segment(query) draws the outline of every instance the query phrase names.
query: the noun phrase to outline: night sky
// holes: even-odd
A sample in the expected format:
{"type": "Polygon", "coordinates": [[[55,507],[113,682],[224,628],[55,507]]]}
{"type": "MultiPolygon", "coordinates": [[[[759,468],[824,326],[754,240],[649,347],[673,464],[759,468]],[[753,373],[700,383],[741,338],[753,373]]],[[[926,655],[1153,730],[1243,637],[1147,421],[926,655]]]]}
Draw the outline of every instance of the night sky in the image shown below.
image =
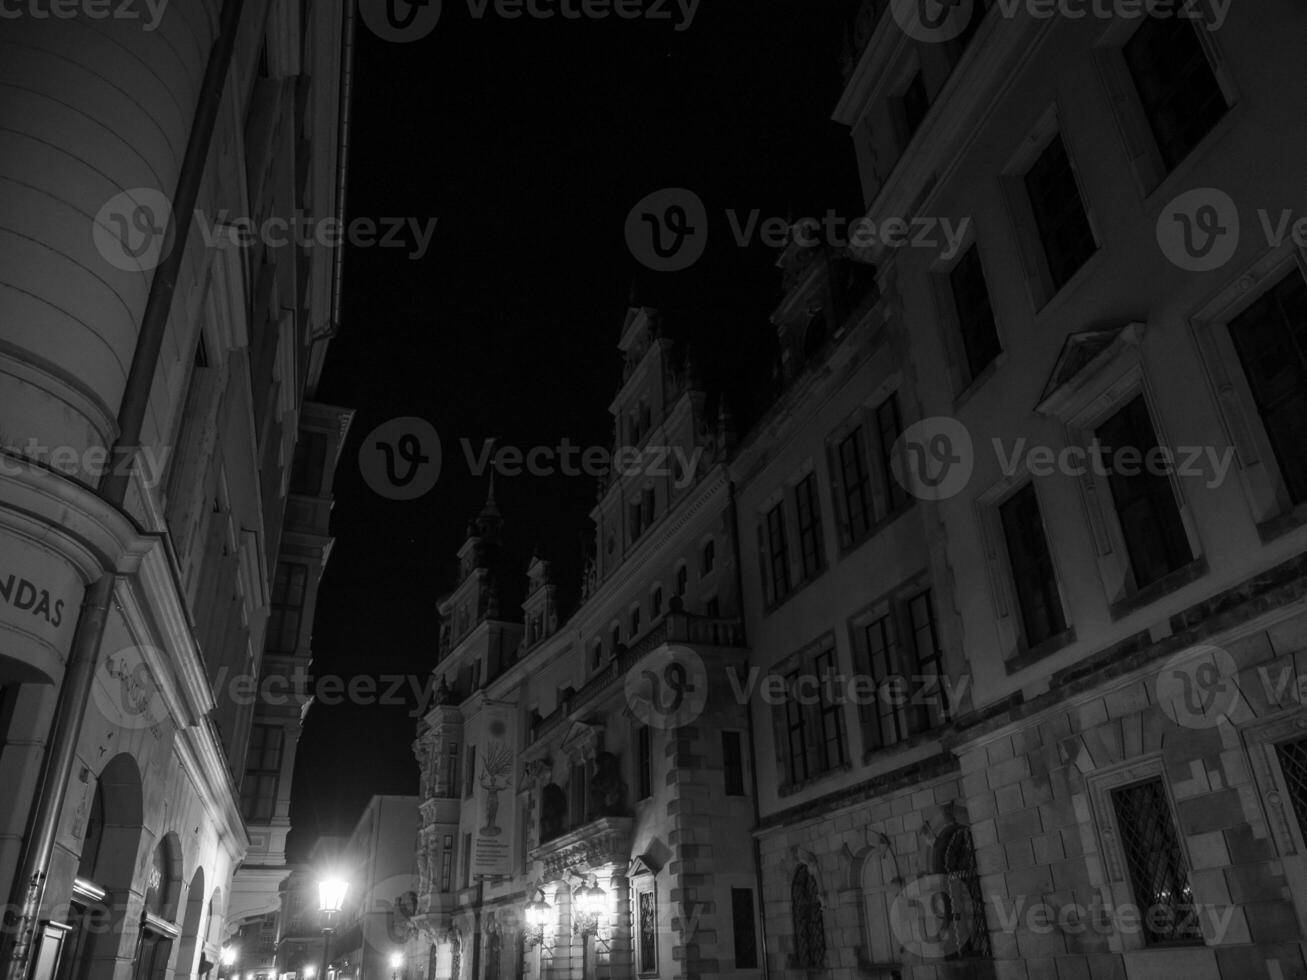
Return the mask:
{"type": "MultiPolygon", "coordinates": [[[[612,443],[608,404],[621,378],[617,339],[629,299],[662,309],[670,333],[694,341],[711,390],[725,390],[744,425],[767,403],[775,341],[768,317],[781,294],[775,251],[760,242],[738,248],[725,212],[760,210],[764,218],[857,213],[860,204],[849,132],[829,119],[839,95],[845,0],[703,0],[690,29],[677,33],[673,21],[473,19],[462,0],[448,0],[433,34],[412,44],[385,43],[359,24],[348,216],[439,218],[429,252],[415,262],[407,249],[348,249],[341,334],[332,342],[318,400],[358,410],[336,479],[335,546],[320,593],[313,643],[316,674],[410,674],[425,679],[435,662],[438,598],[454,587],[455,553],[486,492],[486,480],[471,477],[458,440],[495,437],[515,446],[612,443]],[[678,185],[701,196],[709,214],[709,250],[686,272],[658,274],[642,269],[625,245],[624,222],[634,203],[655,190],[678,185]],[[395,502],[374,494],[359,475],[360,440],[381,423],[401,415],[425,417],[441,435],[445,464],[436,488],[416,502],[395,502]]],[[[297,759],[289,859],[302,861],[320,833],[348,833],[373,793],[417,793],[413,711],[407,706],[315,705],[308,715],[297,759]]],[[[536,546],[551,559],[572,597],[581,567],[581,537],[596,496],[592,480],[561,476],[496,480],[509,542],[525,560],[536,546]]]]}

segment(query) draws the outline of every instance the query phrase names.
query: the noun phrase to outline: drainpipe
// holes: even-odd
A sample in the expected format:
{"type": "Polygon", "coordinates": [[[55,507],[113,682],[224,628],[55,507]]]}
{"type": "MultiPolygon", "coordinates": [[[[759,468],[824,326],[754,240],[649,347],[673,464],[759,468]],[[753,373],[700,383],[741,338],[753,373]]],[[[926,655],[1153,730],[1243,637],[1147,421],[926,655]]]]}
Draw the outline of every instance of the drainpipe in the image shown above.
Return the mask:
{"type": "MultiPolygon", "coordinates": [[[[335,215],[339,227],[344,227],[346,208],[348,169],[351,143],[351,111],[356,21],[355,12],[356,0],[344,0],[341,54],[342,68],[342,81],[339,96],[338,122],[337,179],[335,194],[335,215]]],[[[331,289],[330,316],[327,329],[313,340],[329,339],[337,334],[340,328],[342,287],[345,246],[343,241],[336,249],[333,259],[333,280],[331,289]]]]}
{"type": "MultiPolygon", "coordinates": [[[[741,609],[742,642],[747,649],[749,642],[743,608],[744,599],[741,550],[742,529],[740,525],[734,482],[728,479],[728,504],[732,525],[735,530],[734,540],[735,558],[735,583],[741,609]]],[[[770,977],[766,924],[764,882],[762,871],[762,857],[760,841],[755,834],[753,841],[754,868],[758,899],[757,913],[758,918],[762,973],[765,980],[770,977]]],[[[750,770],[752,780],[755,827],[761,824],[761,814],[758,787],[758,755],[754,738],[755,730],[753,704],[751,699],[746,702],[746,717],[749,728],[750,770]]]]}
{"type": "MultiPolygon", "coordinates": [[[[27,975],[60,817],[73,773],[82,724],[89,705],[97,656],[103,641],[108,611],[119,576],[109,570],[89,588],[81,609],[55,711],[54,720],[24,838],[24,846],[12,885],[6,929],[14,937],[5,962],[4,980],[23,980],[27,975]]],[[[170,214],[168,233],[173,246],[154,273],[118,418],[119,436],[109,458],[132,459],[140,448],[142,429],[163,340],[226,81],[231,64],[244,0],[225,0],[217,38],[210,54],[170,214]]],[[[113,465],[97,492],[107,504],[122,509],[130,483],[126,467],[113,465]]]]}

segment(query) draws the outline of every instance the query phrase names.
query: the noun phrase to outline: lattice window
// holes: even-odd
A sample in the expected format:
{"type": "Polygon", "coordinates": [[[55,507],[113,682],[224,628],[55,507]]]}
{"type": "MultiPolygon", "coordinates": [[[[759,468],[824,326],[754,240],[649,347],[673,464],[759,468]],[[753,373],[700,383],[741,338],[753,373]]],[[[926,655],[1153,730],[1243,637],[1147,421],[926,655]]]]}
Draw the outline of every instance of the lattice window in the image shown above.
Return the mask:
{"type": "MultiPolygon", "coordinates": [[[[954,921],[954,916],[967,915],[967,921],[958,921],[957,926],[961,944],[953,958],[993,958],[992,946],[984,911],[984,897],[980,883],[972,838],[968,829],[956,824],[942,833],[938,852],[938,872],[956,884],[967,897],[970,908],[966,910],[947,909],[948,921],[954,921]]],[[[944,900],[951,902],[947,892],[944,900]]]]}
{"type": "Polygon", "coordinates": [[[642,974],[655,973],[657,969],[657,939],[658,933],[656,903],[656,897],[652,887],[637,891],[638,917],[638,971],[642,974]]]}
{"type": "Polygon", "coordinates": [[[1112,801],[1119,827],[1121,844],[1147,944],[1202,941],[1202,935],[1197,922],[1187,866],[1172,819],[1162,780],[1154,778],[1113,792],[1112,801]]]}
{"type": "Polygon", "coordinates": [[[1276,753],[1279,760],[1294,812],[1297,817],[1300,829],[1307,837],[1307,739],[1301,739],[1296,741],[1283,743],[1276,746],[1276,753]]]}
{"type": "Polygon", "coordinates": [[[500,980],[502,964],[502,938],[500,932],[496,930],[487,935],[486,948],[486,961],[485,974],[486,980],[500,980]]]}
{"type": "Polygon", "coordinates": [[[793,879],[791,892],[794,941],[793,966],[799,968],[820,968],[824,966],[826,951],[823,911],[821,905],[819,886],[805,865],[800,865],[793,879]]]}

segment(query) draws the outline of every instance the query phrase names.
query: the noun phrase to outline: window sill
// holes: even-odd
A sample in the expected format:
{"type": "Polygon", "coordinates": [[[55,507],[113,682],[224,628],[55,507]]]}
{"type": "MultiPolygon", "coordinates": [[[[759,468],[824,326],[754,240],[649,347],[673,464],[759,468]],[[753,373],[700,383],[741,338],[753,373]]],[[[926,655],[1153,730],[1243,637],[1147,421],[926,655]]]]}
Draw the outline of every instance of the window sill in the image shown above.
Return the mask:
{"type": "Polygon", "coordinates": [[[864,750],[862,757],[862,765],[868,765],[876,760],[888,757],[891,753],[902,752],[939,739],[944,730],[951,724],[952,719],[946,719],[941,725],[915,733],[902,740],[887,746],[880,746],[864,750]]]}
{"type": "Polygon", "coordinates": [[[1074,627],[1069,628],[1049,638],[1034,646],[1021,649],[1005,662],[1006,673],[1010,676],[1046,658],[1076,642],[1077,636],[1074,627]]]}
{"type": "Polygon", "coordinates": [[[850,540],[847,544],[842,542],[839,553],[839,559],[846,558],[875,537],[905,514],[912,510],[916,500],[909,495],[909,499],[896,509],[889,512],[878,521],[870,526],[862,535],[850,540]]]}
{"type": "Polygon", "coordinates": [[[1307,524],[1307,500],[1299,504],[1257,524],[1256,528],[1260,539],[1263,544],[1269,544],[1279,538],[1307,524]]]}
{"type": "Polygon", "coordinates": [[[1205,576],[1210,571],[1205,556],[1200,556],[1188,564],[1179,568],[1143,589],[1110,605],[1109,614],[1113,621],[1117,621],[1205,576]]]}
{"type": "Polygon", "coordinates": [[[838,774],[851,772],[853,767],[851,761],[847,761],[839,765],[832,767],[818,774],[809,777],[801,781],[787,783],[779,787],[777,793],[779,798],[787,798],[838,774]]]}

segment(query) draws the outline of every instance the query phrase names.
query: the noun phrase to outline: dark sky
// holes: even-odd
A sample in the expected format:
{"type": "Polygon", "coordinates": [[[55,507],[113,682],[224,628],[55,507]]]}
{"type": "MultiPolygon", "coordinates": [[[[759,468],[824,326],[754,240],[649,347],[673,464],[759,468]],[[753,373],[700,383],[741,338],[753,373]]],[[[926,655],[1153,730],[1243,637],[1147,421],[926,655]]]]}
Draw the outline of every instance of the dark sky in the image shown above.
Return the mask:
{"type": "MultiPolygon", "coordinates": [[[[859,204],[849,133],[829,119],[839,94],[844,0],[703,0],[691,28],[678,33],[669,21],[472,19],[463,0],[448,0],[433,34],[411,45],[382,42],[360,23],[348,216],[439,218],[429,253],[414,262],[406,249],[348,249],[342,331],[331,347],[318,399],[358,409],[336,480],[335,547],[321,590],[314,636],[315,674],[428,674],[435,662],[437,598],[452,589],[455,553],[485,494],[485,480],[471,477],[458,442],[495,436],[512,445],[611,444],[610,400],[621,378],[616,343],[629,298],[663,309],[670,332],[692,340],[707,365],[709,387],[726,389],[745,422],[766,402],[774,335],[767,318],[780,296],[775,252],[761,243],[737,247],[726,211],[784,217],[856,212],[859,204]],[[656,189],[685,186],[703,198],[709,217],[708,252],[688,271],[659,274],[642,269],[625,245],[624,224],[632,205],[656,189]],[[394,502],[372,492],[359,475],[360,440],[382,422],[400,416],[420,416],[435,425],[444,446],[443,476],[431,492],[414,502],[394,502]]],[[[417,793],[417,770],[410,748],[416,720],[407,706],[317,704],[309,713],[297,757],[290,860],[302,860],[320,833],[347,833],[373,793],[417,793]]],[[[596,493],[590,479],[560,476],[498,479],[497,494],[510,539],[524,557],[539,544],[573,591],[580,568],[580,538],[596,493]]]]}

